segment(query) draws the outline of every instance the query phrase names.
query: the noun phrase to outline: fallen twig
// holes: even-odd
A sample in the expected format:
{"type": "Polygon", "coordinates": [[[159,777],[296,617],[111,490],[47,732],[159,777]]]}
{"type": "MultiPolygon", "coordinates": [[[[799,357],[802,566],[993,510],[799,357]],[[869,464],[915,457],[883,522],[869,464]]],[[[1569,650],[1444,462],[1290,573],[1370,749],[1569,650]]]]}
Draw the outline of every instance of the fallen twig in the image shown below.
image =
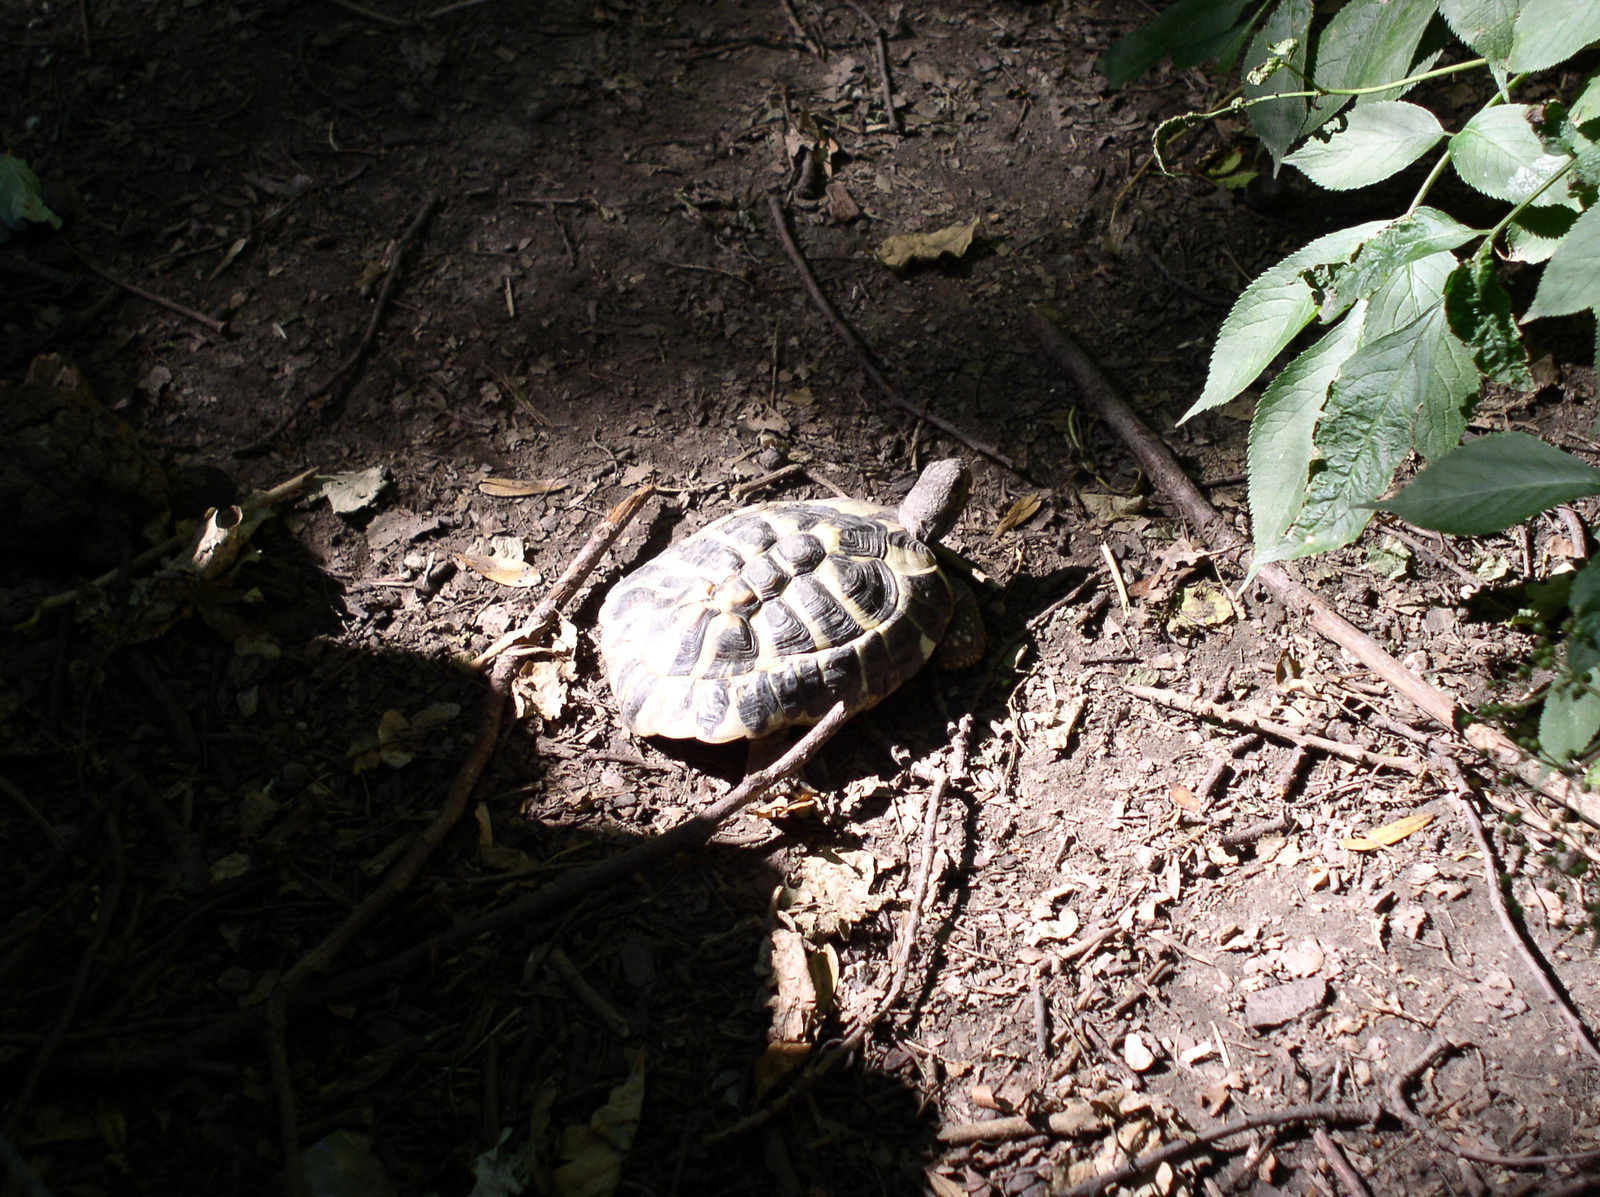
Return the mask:
{"type": "Polygon", "coordinates": [[[873,37],[875,58],[883,102],[890,125],[896,135],[904,135],[903,121],[894,105],[891,73],[888,54],[888,30],[878,21],[856,0],[846,0],[847,4],[867,25],[873,37]]]}
{"type": "Polygon", "coordinates": [[[1431,1144],[1456,1157],[1478,1163],[1512,1169],[1539,1168],[1587,1163],[1600,1160],[1600,1149],[1582,1152],[1511,1156],[1464,1147],[1452,1141],[1411,1108],[1404,1092],[1439,1056],[1461,1049],[1462,1045],[1453,1042],[1443,1035],[1436,1035],[1409,1065],[1390,1079],[1384,1108],[1387,1113],[1403,1122],[1431,1144]]]}
{"type": "Polygon", "coordinates": [[[934,857],[939,805],[950,782],[964,776],[972,719],[970,711],[960,719],[952,739],[950,768],[935,775],[924,804],[918,866],[906,920],[896,941],[891,979],[882,998],[839,1041],[817,1055],[795,1079],[789,1089],[771,1103],[729,1126],[706,1136],[705,1143],[712,1144],[762,1126],[810,1089],[838,1064],[858,1050],[877,1023],[899,999],[909,972],[909,964],[920,923],[921,909],[925,901],[934,857]]]}
{"type": "MultiPolygon", "coordinates": [[[[284,1157],[286,1197],[300,1197],[304,1190],[298,1154],[297,1116],[287,1058],[286,1033],[291,998],[310,975],[327,971],[339,954],[407,889],[429,858],[460,819],[496,747],[517,658],[506,654],[491,669],[477,739],[431,824],[384,877],[382,882],[331,932],[282,976],[266,1004],[266,1044],[279,1106],[284,1157]]],[[[592,532],[583,549],[537,607],[522,633],[531,638],[545,631],[561,609],[574,596],[597,562],[653,491],[647,484],[615,506],[592,532]]]]}
{"type": "Polygon", "coordinates": [[[69,990],[62,1000],[54,1024],[35,1054],[27,1073],[10,1098],[4,1120],[0,1124],[0,1135],[10,1136],[18,1131],[37,1087],[52,1057],[58,1049],[77,1014],[88,986],[91,971],[99,957],[116,916],[127,873],[120,833],[115,814],[106,827],[107,849],[112,856],[111,877],[96,910],[95,926],[82,953],[69,990]]]}
{"type": "Polygon", "coordinates": [[[1570,1028],[1581,1050],[1596,1064],[1600,1064],[1600,1044],[1563,988],[1551,974],[1551,969],[1512,917],[1508,907],[1495,854],[1473,802],[1473,790],[1458,763],[1448,757],[1439,757],[1435,762],[1450,779],[1460,811],[1479,848],[1488,897],[1509,944],[1532,973],[1557,1013],[1570,1028]]]}
{"type": "Polygon", "coordinates": [[[794,265],[809,295],[854,355],[868,377],[888,403],[937,428],[952,438],[1015,473],[1020,473],[1013,461],[994,446],[974,438],[910,400],[889,384],[878,369],[869,350],[828,299],[789,230],[785,210],[777,195],[768,198],[770,219],[785,251],[794,265]]]}
{"type": "MultiPolygon", "coordinates": [[[[382,962],[347,973],[319,988],[308,984],[291,996],[286,1012],[290,1017],[305,1010],[352,999],[384,983],[438,963],[456,949],[484,935],[524,928],[535,920],[569,909],[578,899],[706,842],[721,823],[810,760],[850,717],[845,704],[838,703],[773,765],[747,777],[723,798],[660,835],[614,856],[577,869],[501,908],[476,919],[464,921],[382,962]]],[[[226,1046],[248,1037],[260,1027],[260,1014],[248,1009],[155,1049],[89,1054],[58,1061],[59,1070],[77,1073],[124,1073],[183,1069],[226,1046]]]]}
{"type": "Polygon", "coordinates": [[[255,441],[234,451],[234,457],[254,456],[264,452],[307,411],[316,400],[327,393],[361,363],[373,344],[402,271],[402,266],[408,249],[441,203],[439,194],[429,194],[405,231],[394,245],[385,275],[364,334],[355,348],[326,379],[301,398],[277,425],[255,441]]]}
{"type": "MultiPolygon", "coordinates": [[[[1484,723],[1465,722],[1453,699],[1405,667],[1372,638],[1345,619],[1328,602],[1292,577],[1281,562],[1265,564],[1256,573],[1257,580],[1325,637],[1344,648],[1440,726],[1454,732],[1493,761],[1593,825],[1600,828],[1600,799],[1582,792],[1568,778],[1525,756],[1501,730],[1484,723]]],[[[1088,356],[1037,307],[1027,314],[1029,327],[1049,355],[1061,366],[1095,410],[1125,441],[1148,476],[1215,552],[1245,554],[1248,548],[1243,539],[1186,476],[1168,447],[1129,409],[1088,356]]]]}
{"type": "Polygon", "coordinates": [[[1122,1183],[1154,1168],[1163,1162],[1182,1157],[1203,1147],[1251,1130],[1266,1127],[1278,1127],[1298,1123],[1320,1123],[1330,1125],[1371,1124],[1385,1112],[1382,1103],[1374,1101],[1359,1103],[1324,1102],[1290,1106],[1282,1109],[1239,1118],[1133,1159],[1119,1168],[1084,1181],[1061,1192],[1059,1197],[1093,1197],[1113,1185],[1122,1183]]]}
{"type": "Polygon", "coordinates": [[[115,287],[146,300],[205,327],[220,335],[225,335],[229,329],[226,322],[206,315],[144,288],[112,275],[81,254],[77,254],[78,259],[87,269],[115,287]]]}
{"type": "Polygon", "coordinates": [[[521,642],[535,640],[545,632],[559,610],[571,600],[598,562],[642,506],[655,492],[654,486],[646,483],[616,505],[593,530],[582,548],[523,625],[499,638],[493,645],[472,662],[473,668],[480,669],[521,642]]]}
{"type": "Polygon", "coordinates": [[[1421,775],[1428,770],[1427,764],[1410,758],[1374,753],[1355,745],[1303,733],[1286,725],[1237,712],[1221,705],[1174,691],[1155,687],[1127,684],[1123,688],[1131,694],[1186,713],[1244,728],[1297,745],[1301,745],[1360,764],[1421,775]]]}
{"type": "Polygon", "coordinates": [[[1329,1166],[1351,1197],[1373,1197],[1371,1190],[1362,1177],[1355,1170],[1340,1148],[1321,1126],[1312,1130],[1313,1141],[1329,1166]]]}
{"type": "Polygon", "coordinates": [[[827,57],[822,46],[801,21],[792,0],[780,0],[780,4],[789,22],[801,41],[814,56],[825,61],[827,57]]]}

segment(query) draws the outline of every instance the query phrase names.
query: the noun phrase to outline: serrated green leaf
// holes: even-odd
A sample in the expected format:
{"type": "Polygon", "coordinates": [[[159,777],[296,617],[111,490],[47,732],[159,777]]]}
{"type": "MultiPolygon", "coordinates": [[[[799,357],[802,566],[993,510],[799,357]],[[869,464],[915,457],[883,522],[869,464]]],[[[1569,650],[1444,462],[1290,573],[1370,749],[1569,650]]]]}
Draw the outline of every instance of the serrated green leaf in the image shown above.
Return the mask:
{"type": "MultiPolygon", "coordinates": [[[[1336,13],[1318,40],[1313,77],[1319,86],[1330,89],[1351,89],[1375,86],[1406,76],[1426,27],[1437,9],[1436,0],[1352,0],[1336,13]]],[[[1300,133],[1309,133],[1332,117],[1349,102],[1349,97],[1329,96],[1313,102],[1300,133]]],[[[1361,97],[1358,104],[1397,99],[1408,89],[1398,88],[1361,97]]]]}
{"type": "Polygon", "coordinates": [[[1440,13],[1456,34],[1481,56],[1503,65],[1511,53],[1517,5],[1514,0],[1440,0],[1440,13]]]}
{"type": "Polygon", "coordinates": [[[1585,125],[1589,122],[1600,118],[1600,71],[1590,77],[1583,90],[1569,108],[1569,118],[1574,124],[1585,125]]]}
{"type": "Polygon", "coordinates": [[[1600,492],[1600,470],[1525,433],[1496,433],[1473,440],[1431,464],[1391,499],[1375,505],[1419,526],[1456,535],[1472,536],[1495,533],[1563,502],[1600,492]]]}
{"type": "Polygon", "coordinates": [[[1600,39],[1600,6],[1589,0],[1524,0],[1516,20],[1509,66],[1512,71],[1520,73],[1544,70],[1562,63],[1590,44],[1600,39]]]}
{"type": "Polygon", "coordinates": [[[1412,429],[1415,449],[1427,460],[1435,460],[1454,451],[1466,430],[1467,422],[1481,388],[1481,379],[1469,349],[1450,332],[1441,299],[1433,310],[1415,324],[1417,341],[1409,367],[1422,394],[1412,429]]]}
{"type": "MultiPolygon", "coordinates": [[[[1243,88],[1244,97],[1251,100],[1283,93],[1305,91],[1303,79],[1310,43],[1310,27],[1313,10],[1312,0],[1280,0],[1254,38],[1244,61],[1242,73],[1246,78],[1243,88]],[[1295,69],[1282,67],[1262,82],[1253,84],[1248,79],[1251,72],[1272,57],[1272,47],[1289,40],[1295,41],[1295,48],[1284,61],[1295,69]]],[[[1295,97],[1256,104],[1247,111],[1253,129],[1276,163],[1280,161],[1298,135],[1307,110],[1307,98],[1295,97]]]]}
{"type": "Polygon", "coordinates": [[[1446,282],[1459,263],[1452,252],[1444,250],[1413,261],[1407,262],[1387,278],[1371,297],[1367,321],[1367,336],[1379,336],[1407,325],[1439,303],[1446,282]]]}
{"type": "Polygon", "coordinates": [[[1294,552],[1295,545],[1282,542],[1297,518],[1304,500],[1309,467],[1315,455],[1313,432],[1323,410],[1329,388],[1361,340],[1366,308],[1360,303],[1315,344],[1303,352],[1273,380],[1260,399],[1251,425],[1247,466],[1252,533],[1256,547],[1251,569],[1294,552]]]}
{"type": "Polygon", "coordinates": [[[1521,211],[1506,228],[1507,257],[1514,261],[1535,264],[1548,261],[1577,219],[1578,214],[1567,207],[1530,207],[1521,211]]]}
{"type": "Polygon", "coordinates": [[[1233,29],[1244,6],[1244,0],[1179,0],[1154,19],[1112,45],[1100,59],[1098,67],[1112,87],[1119,87],[1148,69],[1166,55],[1184,53],[1195,44],[1224,36],[1233,29]]]}
{"type": "Polygon", "coordinates": [[[1523,320],[1570,314],[1600,305],[1600,205],[1581,215],[1556,248],[1545,268],[1534,300],[1523,320]]]}
{"type": "Polygon", "coordinates": [[[1514,319],[1509,296],[1499,282],[1492,259],[1476,256],[1453,271],[1444,288],[1446,310],[1452,332],[1473,351],[1474,359],[1480,372],[1494,381],[1527,390],[1533,385],[1526,349],[1514,319]]]}
{"type": "Polygon", "coordinates": [[[1405,327],[1360,345],[1343,366],[1331,388],[1324,416],[1316,432],[1316,443],[1322,455],[1322,468],[1310,477],[1305,504],[1291,536],[1297,538],[1304,553],[1320,552],[1352,542],[1371,518],[1370,504],[1388,487],[1397,468],[1412,447],[1414,418],[1432,383],[1437,336],[1432,312],[1405,327]]]}
{"type": "Polygon", "coordinates": [[[18,231],[28,223],[47,223],[56,228],[61,227],[61,219],[43,203],[39,179],[23,160],[8,153],[0,153],[0,229],[18,231]]]}
{"type": "Polygon", "coordinates": [[[1334,262],[1347,262],[1357,249],[1390,222],[1375,221],[1326,234],[1266,270],[1246,287],[1226,318],[1213,349],[1207,381],[1202,394],[1181,419],[1229,402],[1257,377],[1317,313],[1317,300],[1301,275],[1306,269],[1334,262]]]}
{"type": "MultiPolygon", "coordinates": [[[[1527,118],[1533,109],[1527,105],[1503,105],[1481,110],[1450,140],[1451,162],[1462,179],[1487,196],[1518,204],[1532,195],[1569,162],[1569,155],[1550,154],[1527,118]]],[[[1563,201],[1566,192],[1553,189],[1542,197],[1551,204],[1563,201]]]]}
{"type": "Polygon", "coordinates": [[[1573,575],[1568,596],[1571,615],[1566,624],[1566,666],[1573,674],[1582,675],[1600,666],[1600,561],[1591,560],[1573,575]]]}
{"type": "Polygon", "coordinates": [[[1565,763],[1583,752],[1600,732],[1600,677],[1594,670],[1580,680],[1560,679],[1547,690],[1540,718],[1539,731],[1539,746],[1549,758],[1559,763],[1565,763]]]}
{"type": "Polygon", "coordinates": [[[1411,165],[1446,135],[1437,118],[1425,108],[1403,101],[1387,101],[1360,106],[1326,125],[1283,161],[1298,168],[1320,186],[1334,191],[1354,189],[1380,182],[1411,165]]]}
{"type": "MultiPolygon", "coordinates": [[[[1406,265],[1458,247],[1479,234],[1446,214],[1430,207],[1422,207],[1410,216],[1395,221],[1361,247],[1346,266],[1333,268],[1322,298],[1321,317],[1326,321],[1358,299],[1371,297],[1398,270],[1406,265]]],[[[1408,322],[1433,302],[1421,304],[1407,319],[1380,326],[1380,333],[1408,322]]]]}

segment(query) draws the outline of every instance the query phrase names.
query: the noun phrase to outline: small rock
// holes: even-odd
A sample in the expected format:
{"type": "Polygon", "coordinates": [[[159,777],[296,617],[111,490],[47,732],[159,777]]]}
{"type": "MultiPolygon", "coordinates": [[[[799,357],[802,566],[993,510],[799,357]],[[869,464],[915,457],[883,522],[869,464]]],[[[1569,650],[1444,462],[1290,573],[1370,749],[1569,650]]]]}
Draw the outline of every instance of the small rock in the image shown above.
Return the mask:
{"type": "Polygon", "coordinates": [[[1253,1028],[1268,1028],[1281,1025],[1323,1004],[1327,999],[1327,980],[1321,977],[1311,977],[1246,995],[1244,1014],[1246,1025],[1253,1028]]]}

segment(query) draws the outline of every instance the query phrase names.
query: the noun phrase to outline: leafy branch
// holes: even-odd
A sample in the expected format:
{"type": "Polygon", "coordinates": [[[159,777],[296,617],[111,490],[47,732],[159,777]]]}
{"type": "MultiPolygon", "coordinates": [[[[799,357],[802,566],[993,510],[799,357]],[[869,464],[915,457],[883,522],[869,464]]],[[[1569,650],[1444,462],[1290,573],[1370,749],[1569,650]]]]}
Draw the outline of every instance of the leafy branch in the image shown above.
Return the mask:
{"type": "MultiPolygon", "coordinates": [[[[1154,134],[1157,160],[1178,128],[1244,113],[1276,170],[1289,165],[1328,191],[1353,190],[1389,180],[1443,146],[1408,206],[1397,216],[1327,233],[1268,268],[1245,288],[1219,329],[1204,389],[1183,419],[1227,403],[1255,384],[1315,321],[1322,333],[1273,373],[1256,401],[1247,458],[1255,568],[1350,544],[1381,508],[1426,526],[1468,535],[1497,530],[1578,495],[1600,494],[1600,472],[1530,437],[1484,438],[1458,449],[1485,380],[1523,389],[1533,386],[1522,324],[1600,308],[1600,73],[1587,78],[1571,95],[1534,105],[1512,101],[1523,85],[1600,40],[1600,5],[1545,0],[1347,0],[1313,36],[1314,0],[1279,0],[1245,15],[1242,0],[1179,0],[1160,17],[1110,50],[1101,65],[1114,83],[1170,52],[1181,66],[1208,51],[1226,68],[1240,61],[1241,94],[1221,106],[1164,120],[1154,134]],[[1403,98],[1422,83],[1475,71],[1487,75],[1485,102],[1452,133],[1426,105],[1403,98]],[[1507,207],[1488,229],[1470,227],[1426,200],[1450,170],[1467,186],[1507,207]],[[1533,302],[1519,317],[1498,275],[1500,258],[1541,270],[1533,302]],[[1409,487],[1385,503],[1398,472],[1414,454],[1430,464],[1409,487]],[[1448,50],[1446,29],[1473,55],[1439,65],[1448,50]]],[[[1552,759],[1569,759],[1600,733],[1600,671],[1600,614],[1600,575],[1595,574],[1593,611],[1569,626],[1567,664],[1546,701],[1542,738],[1552,759]],[[1572,646],[1590,633],[1595,653],[1587,664],[1572,646]]]]}

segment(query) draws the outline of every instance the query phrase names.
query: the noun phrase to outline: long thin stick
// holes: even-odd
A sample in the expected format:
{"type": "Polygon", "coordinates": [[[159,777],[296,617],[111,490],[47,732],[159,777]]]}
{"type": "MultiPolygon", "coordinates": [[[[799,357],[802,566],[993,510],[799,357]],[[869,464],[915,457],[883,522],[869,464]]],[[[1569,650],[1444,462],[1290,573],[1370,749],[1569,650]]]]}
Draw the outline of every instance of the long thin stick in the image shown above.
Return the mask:
{"type": "Polygon", "coordinates": [[[266,451],[284,431],[294,424],[316,399],[327,393],[362,361],[373,344],[401,273],[401,268],[408,249],[442,201],[438,194],[429,194],[395,245],[387,271],[362,338],[356,347],[323,382],[308,392],[274,428],[255,441],[234,451],[234,457],[254,456],[266,451]]]}
{"type": "Polygon", "coordinates": [[[473,668],[480,669],[519,642],[535,639],[542,635],[557,613],[575,594],[594,567],[642,506],[655,492],[654,485],[646,483],[616,505],[593,531],[583,547],[524,624],[503,636],[472,662],[473,668]]]}
{"type": "Polygon", "coordinates": [[[1522,930],[1513,919],[1508,908],[1494,851],[1473,801],[1473,790],[1459,764],[1449,757],[1439,757],[1439,767],[1447,774],[1456,793],[1457,805],[1469,827],[1480,851],[1487,895],[1508,941],[1538,982],[1558,1014],[1571,1030],[1581,1049],[1595,1064],[1600,1064],[1600,1047],[1592,1030],[1584,1021],[1570,998],[1555,981],[1547,964],[1528,941],[1522,930]]]}
{"type": "Polygon", "coordinates": [[[794,265],[809,295],[857,359],[867,376],[877,388],[886,402],[939,429],[954,439],[1015,473],[1019,472],[1012,459],[991,444],[978,440],[908,399],[885,379],[875,365],[871,352],[828,299],[789,230],[784,207],[776,195],[768,198],[770,219],[785,251],[794,265]]]}
{"type": "MultiPolygon", "coordinates": [[[[1465,722],[1452,699],[1401,664],[1376,641],[1341,616],[1330,603],[1293,578],[1280,563],[1273,562],[1259,568],[1255,577],[1287,606],[1301,614],[1314,629],[1348,651],[1437,724],[1462,736],[1470,745],[1591,824],[1600,828],[1600,800],[1582,792],[1563,776],[1526,757],[1502,731],[1486,724],[1465,722]]],[[[1062,367],[1103,420],[1121,436],[1148,475],[1213,549],[1225,552],[1247,552],[1245,542],[1184,473],[1169,449],[1125,404],[1086,353],[1036,307],[1027,314],[1028,326],[1048,354],[1062,367]]]]}
{"type": "Polygon", "coordinates": [[[1287,742],[1312,748],[1324,753],[1361,764],[1419,775],[1427,771],[1427,766],[1422,762],[1409,758],[1371,752],[1358,746],[1304,733],[1286,725],[1245,715],[1218,704],[1166,689],[1129,684],[1123,687],[1131,694],[1198,717],[1207,718],[1249,729],[1287,742]]]}

